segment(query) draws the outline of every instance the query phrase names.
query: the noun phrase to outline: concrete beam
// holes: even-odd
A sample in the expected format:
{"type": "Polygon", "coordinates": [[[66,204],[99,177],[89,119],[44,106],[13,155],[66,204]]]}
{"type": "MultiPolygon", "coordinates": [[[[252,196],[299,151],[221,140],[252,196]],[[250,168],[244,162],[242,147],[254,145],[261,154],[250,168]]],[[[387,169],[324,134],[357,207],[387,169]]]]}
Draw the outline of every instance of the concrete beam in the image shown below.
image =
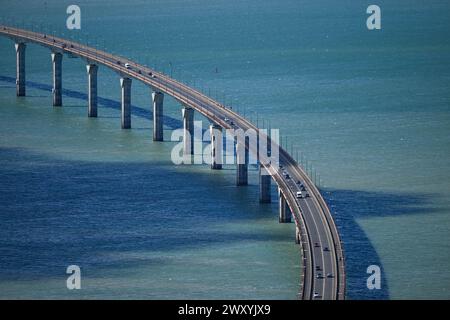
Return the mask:
{"type": "Polygon", "coordinates": [[[122,91],[121,98],[122,98],[121,105],[121,128],[124,129],[130,129],[131,127],[131,86],[132,80],[129,78],[124,77],[120,79],[120,83],[122,91]]]}
{"type": "Polygon", "coordinates": [[[163,141],[163,104],[164,94],[160,92],[152,92],[153,117],[153,141],[163,141]]]}
{"type": "Polygon", "coordinates": [[[291,221],[291,214],[290,209],[284,196],[280,189],[279,190],[278,192],[279,196],[279,222],[282,223],[290,223],[291,221]]]}
{"type": "Polygon", "coordinates": [[[210,125],[211,147],[211,169],[222,169],[223,159],[223,140],[222,129],[219,125],[213,124],[211,125],[210,125]]]}
{"type": "Polygon", "coordinates": [[[97,76],[98,66],[94,64],[89,64],[85,67],[87,68],[88,80],[88,117],[97,117],[97,76]]]}
{"type": "Polygon", "coordinates": [[[16,92],[17,96],[26,96],[25,81],[25,74],[26,76],[25,69],[25,53],[26,45],[23,43],[17,43],[15,44],[16,56],[16,92]]]}
{"type": "Polygon", "coordinates": [[[259,171],[259,178],[260,196],[259,201],[262,203],[270,203],[271,201],[271,178],[270,174],[268,174],[267,170],[261,165],[260,164],[259,171]]]}
{"type": "Polygon", "coordinates": [[[295,241],[296,244],[300,244],[301,242],[300,230],[299,226],[296,226],[296,230],[295,241]]]}
{"type": "Polygon", "coordinates": [[[244,137],[245,141],[245,142],[239,140],[241,139],[236,139],[236,155],[237,167],[236,184],[239,186],[248,185],[248,158],[249,160],[248,147],[249,141],[248,137],[244,137]]]}
{"type": "Polygon", "coordinates": [[[53,71],[53,87],[52,91],[53,95],[53,106],[62,106],[62,54],[60,53],[53,52],[51,55],[52,59],[53,71]]]}
{"type": "Polygon", "coordinates": [[[184,131],[184,138],[183,136],[184,147],[183,151],[185,156],[194,154],[194,147],[193,149],[194,143],[194,109],[193,109],[189,107],[184,107],[182,110],[183,123],[184,131]]]}

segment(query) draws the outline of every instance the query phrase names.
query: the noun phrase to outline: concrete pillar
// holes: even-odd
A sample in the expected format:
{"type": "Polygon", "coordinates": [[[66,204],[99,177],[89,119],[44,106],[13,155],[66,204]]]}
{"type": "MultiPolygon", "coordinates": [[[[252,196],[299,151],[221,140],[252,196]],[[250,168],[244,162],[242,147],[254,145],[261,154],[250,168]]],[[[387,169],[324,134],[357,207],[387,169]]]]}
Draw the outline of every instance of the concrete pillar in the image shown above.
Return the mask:
{"type": "Polygon", "coordinates": [[[52,59],[53,71],[53,106],[62,106],[62,54],[60,53],[52,53],[51,55],[52,59]]]}
{"type": "Polygon", "coordinates": [[[194,109],[193,109],[189,107],[184,107],[182,110],[183,121],[184,131],[184,135],[183,139],[184,145],[184,155],[190,155],[194,154],[194,147],[193,149],[194,143],[194,109]]]}
{"type": "Polygon", "coordinates": [[[125,77],[120,79],[120,83],[122,91],[121,114],[121,128],[124,129],[130,129],[131,127],[131,82],[133,81],[129,78],[125,78],[125,77]]]}
{"type": "Polygon", "coordinates": [[[279,222],[282,223],[290,223],[291,221],[291,214],[289,206],[287,204],[285,197],[279,188],[279,222]]]}
{"type": "Polygon", "coordinates": [[[98,66],[93,64],[90,64],[85,67],[87,67],[88,81],[88,117],[97,117],[97,76],[98,66]]]}
{"type": "Polygon", "coordinates": [[[295,241],[296,244],[300,244],[301,242],[300,230],[299,226],[296,226],[296,230],[295,241]]]}
{"type": "Polygon", "coordinates": [[[23,43],[17,43],[15,44],[16,56],[16,92],[17,96],[25,96],[26,92],[25,85],[25,53],[26,45],[23,43]]]}
{"type": "Polygon", "coordinates": [[[210,125],[211,147],[211,169],[222,169],[223,159],[223,142],[222,129],[219,125],[213,124],[211,125],[210,125]]]}
{"type": "Polygon", "coordinates": [[[152,93],[153,115],[153,141],[163,141],[163,104],[164,94],[160,92],[154,92],[152,93]]]}
{"type": "Polygon", "coordinates": [[[245,143],[242,141],[238,141],[241,139],[236,139],[236,150],[237,170],[236,183],[238,186],[247,185],[248,183],[248,145],[249,141],[248,137],[244,137],[245,143]]]}
{"type": "Polygon", "coordinates": [[[271,201],[271,177],[268,173],[266,169],[261,165],[259,167],[259,177],[260,195],[260,199],[259,199],[261,203],[270,203],[271,201]]]}

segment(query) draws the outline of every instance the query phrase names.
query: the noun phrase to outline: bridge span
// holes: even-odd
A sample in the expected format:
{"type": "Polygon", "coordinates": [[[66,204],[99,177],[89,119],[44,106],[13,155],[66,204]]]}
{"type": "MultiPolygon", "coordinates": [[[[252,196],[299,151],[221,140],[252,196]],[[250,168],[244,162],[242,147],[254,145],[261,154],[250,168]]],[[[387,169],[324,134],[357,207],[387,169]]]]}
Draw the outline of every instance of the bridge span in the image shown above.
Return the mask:
{"type": "MultiPolygon", "coordinates": [[[[183,141],[185,154],[193,154],[193,112],[197,111],[211,121],[211,130],[233,129],[254,130],[262,137],[271,138],[244,117],[202,93],[153,69],[122,57],[113,55],[89,46],[46,34],[0,25],[0,35],[8,37],[15,42],[17,67],[16,80],[17,96],[26,96],[25,77],[25,52],[27,43],[34,43],[50,49],[53,68],[53,106],[62,106],[62,59],[64,54],[79,57],[86,60],[88,80],[88,117],[97,117],[97,74],[99,65],[105,66],[117,72],[120,76],[120,84],[122,92],[121,117],[121,125],[123,129],[131,129],[131,90],[132,78],[144,83],[150,87],[153,110],[153,141],[163,141],[163,102],[164,94],[171,96],[183,106],[183,122],[185,135],[183,141]]],[[[337,229],[330,211],[319,190],[305,172],[287,151],[279,147],[279,166],[267,161],[264,155],[260,156],[260,202],[270,202],[270,189],[271,179],[278,185],[279,207],[279,223],[291,222],[292,216],[296,225],[295,242],[300,245],[302,260],[299,299],[344,300],[346,286],[344,256],[342,245],[337,229]],[[311,197],[297,198],[297,191],[307,192],[311,197]]],[[[237,165],[236,185],[246,185],[248,165],[237,165]]],[[[257,157],[258,147],[244,142],[245,152],[257,157]]],[[[220,169],[221,165],[213,162],[212,169],[220,169]]],[[[213,160],[215,147],[212,148],[213,160]]]]}

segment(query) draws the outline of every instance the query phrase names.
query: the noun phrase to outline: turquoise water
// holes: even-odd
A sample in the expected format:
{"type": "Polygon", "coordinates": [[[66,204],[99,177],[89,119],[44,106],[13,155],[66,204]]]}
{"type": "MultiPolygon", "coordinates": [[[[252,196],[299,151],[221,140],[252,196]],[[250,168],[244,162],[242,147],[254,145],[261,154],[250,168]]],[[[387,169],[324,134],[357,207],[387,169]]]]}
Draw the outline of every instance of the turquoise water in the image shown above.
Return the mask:
{"type": "MultiPolygon", "coordinates": [[[[382,10],[382,30],[369,32],[365,26],[367,1],[147,1],[77,1],[83,14],[81,31],[65,30],[67,2],[55,1],[1,2],[1,21],[32,29],[50,31],[151,65],[230,104],[252,118],[264,118],[301,151],[321,177],[321,185],[342,233],[347,261],[349,298],[450,298],[449,266],[450,192],[450,87],[449,4],[444,1],[377,1],[382,10]],[[366,267],[374,263],[383,267],[382,291],[366,289],[366,267]]],[[[0,216],[0,298],[262,298],[295,299],[298,288],[300,259],[297,246],[293,243],[294,227],[277,223],[277,202],[264,207],[258,203],[256,170],[250,173],[250,187],[235,188],[233,167],[214,173],[205,166],[180,167],[170,164],[171,143],[152,143],[151,124],[145,111],[150,109],[148,88],[134,81],[131,101],[135,106],[131,132],[120,130],[120,115],[116,105],[120,98],[118,74],[103,68],[99,68],[99,94],[102,98],[98,119],[86,119],[86,74],[83,60],[63,58],[64,108],[51,108],[51,64],[48,50],[30,44],[27,48],[27,98],[15,98],[15,55],[12,41],[1,38],[0,83],[0,216]],[[66,266],[77,263],[82,269],[82,291],[70,291],[65,288],[66,266]]],[[[180,106],[166,98],[166,140],[181,117],[180,106]]]]}

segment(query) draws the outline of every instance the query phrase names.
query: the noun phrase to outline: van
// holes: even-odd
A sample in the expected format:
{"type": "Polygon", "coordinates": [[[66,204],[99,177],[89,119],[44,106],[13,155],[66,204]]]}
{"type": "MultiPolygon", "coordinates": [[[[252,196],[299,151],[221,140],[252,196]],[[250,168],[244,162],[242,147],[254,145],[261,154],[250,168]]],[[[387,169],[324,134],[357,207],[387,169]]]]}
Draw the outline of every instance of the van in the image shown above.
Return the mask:
{"type": "Polygon", "coordinates": [[[299,198],[303,198],[302,192],[301,191],[297,191],[299,192],[296,192],[296,197],[299,198]]]}

